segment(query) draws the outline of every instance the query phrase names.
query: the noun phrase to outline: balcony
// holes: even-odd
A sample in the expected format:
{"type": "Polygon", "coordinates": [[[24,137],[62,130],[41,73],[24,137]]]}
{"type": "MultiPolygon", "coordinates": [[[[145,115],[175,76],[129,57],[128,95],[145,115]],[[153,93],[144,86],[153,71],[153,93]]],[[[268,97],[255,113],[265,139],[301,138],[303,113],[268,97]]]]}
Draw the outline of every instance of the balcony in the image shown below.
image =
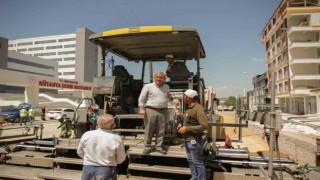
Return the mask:
{"type": "Polygon", "coordinates": [[[320,48],[320,42],[318,41],[296,41],[292,42],[289,46],[289,50],[291,50],[295,48],[320,48]]]}
{"type": "Polygon", "coordinates": [[[318,74],[305,74],[301,75],[294,75],[290,77],[291,81],[304,80],[320,80],[320,75],[318,74]]]}
{"type": "Polygon", "coordinates": [[[288,1],[288,8],[301,7],[319,7],[318,1],[316,0],[303,0],[305,1],[297,0],[292,0],[288,1]]]}
{"type": "Polygon", "coordinates": [[[294,95],[306,95],[310,94],[310,89],[304,88],[306,89],[300,88],[302,89],[296,89],[298,88],[291,90],[291,94],[294,95]]]}
{"type": "Polygon", "coordinates": [[[289,64],[292,65],[309,64],[320,64],[320,59],[311,58],[309,59],[293,59],[289,61],[289,64]]]}
{"type": "Polygon", "coordinates": [[[320,31],[320,27],[314,26],[316,27],[308,26],[303,26],[299,27],[297,26],[293,26],[295,27],[291,27],[288,32],[288,36],[290,36],[294,34],[294,33],[301,32],[318,32],[320,31]]]}

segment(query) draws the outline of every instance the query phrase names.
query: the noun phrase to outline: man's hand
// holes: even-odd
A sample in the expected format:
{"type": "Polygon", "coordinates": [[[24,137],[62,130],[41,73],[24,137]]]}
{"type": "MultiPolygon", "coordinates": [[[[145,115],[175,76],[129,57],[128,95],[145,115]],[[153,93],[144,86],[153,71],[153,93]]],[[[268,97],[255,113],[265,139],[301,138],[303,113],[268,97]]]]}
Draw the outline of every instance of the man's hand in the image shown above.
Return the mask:
{"type": "Polygon", "coordinates": [[[145,113],[145,108],[144,107],[140,107],[139,109],[139,113],[140,115],[144,115],[145,117],[146,111],[145,113]]]}
{"type": "Polygon", "coordinates": [[[262,137],[263,141],[266,137],[266,132],[263,132],[262,137]]]}
{"type": "Polygon", "coordinates": [[[188,127],[185,126],[181,127],[178,131],[178,133],[183,134],[187,133],[187,128],[188,127]]]}
{"type": "Polygon", "coordinates": [[[180,100],[178,98],[174,98],[173,100],[172,98],[172,103],[177,106],[180,104],[180,100]]]}
{"type": "Polygon", "coordinates": [[[174,112],[177,116],[180,115],[180,111],[178,109],[174,109],[174,112]]]}

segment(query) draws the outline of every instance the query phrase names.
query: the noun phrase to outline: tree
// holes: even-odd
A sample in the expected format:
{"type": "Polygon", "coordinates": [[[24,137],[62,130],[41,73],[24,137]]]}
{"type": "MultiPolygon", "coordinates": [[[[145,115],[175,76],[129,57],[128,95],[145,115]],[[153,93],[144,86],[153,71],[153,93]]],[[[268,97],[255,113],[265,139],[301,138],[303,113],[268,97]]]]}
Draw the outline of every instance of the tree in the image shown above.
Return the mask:
{"type": "Polygon", "coordinates": [[[235,108],[236,102],[236,97],[232,96],[228,97],[228,98],[224,103],[225,106],[234,106],[235,108]]]}

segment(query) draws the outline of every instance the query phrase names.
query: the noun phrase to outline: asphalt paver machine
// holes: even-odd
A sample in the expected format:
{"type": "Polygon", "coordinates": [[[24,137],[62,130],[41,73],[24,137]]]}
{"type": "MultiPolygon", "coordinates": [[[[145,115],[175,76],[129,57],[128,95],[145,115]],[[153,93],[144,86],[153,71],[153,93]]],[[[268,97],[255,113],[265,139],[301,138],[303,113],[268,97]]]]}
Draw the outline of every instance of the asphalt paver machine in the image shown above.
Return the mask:
{"type": "MultiPolygon", "coordinates": [[[[199,35],[196,29],[188,27],[166,26],[144,26],[111,30],[96,34],[90,36],[89,40],[101,47],[102,57],[101,63],[102,69],[101,76],[94,79],[93,91],[95,101],[104,112],[115,115],[117,121],[117,128],[113,130],[123,136],[125,143],[129,146],[130,160],[128,174],[143,170],[145,174],[151,171],[160,171],[164,173],[188,175],[190,172],[186,169],[173,173],[169,170],[162,169],[166,162],[171,161],[177,162],[181,157],[185,161],[184,151],[177,136],[177,130],[175,126],[175,117],[173,112],[173,108],[179,108],[183,112],[185,108],[183,100],[183,92],[188,89],[195,89],[199,94],[199,103],[208,109],[211,107],[212,93],[207,90],[203,79],[200,72],[200,63],[201,59],[205,58],[205,51],[199,35]],[[166,72],[167,64],[165,57],[168,54],[173,55],[175,60],[178,61],[172,68],[170,76],[165,83],[170,86],[170,90],[173,96],[180,99],[181,105],[176,107],[172,104],[168,103],[169,111],[167,118],[165,142],[168,144],[178,144],[179,147],[170,146],[168,156],[164,157],[158,156],[160,157],[146,157],[142,156],[144,124],[143,119],[144,117],[138,114],[138,98],[142,89],[144,84],[148,83],[153,81],[153,69],[152,67],[162,63],[163,67],[162,72],[166,72]],[[126,61],[133,62],[137,62],[141,64],[141,69],[135,69],[136,72],[141,72],[141,76],[137,79],[127,72],[128,67],[118,65],[113,59],[105,60],[109,53],[111,53],[126,61]],[[162,159],[153,167],[156,169],[149,169],[144,165],[149,161],[153,161],[158,158],[162,159]],[[106,71],[110,66],[112,70],[112,76],[106,76],[106,71]],[[187,67],[187,61],[193,61],[194,67],[187,67]],[[149,80],[146,74],[146,66],[149,62],[149,80]],[[130,138],[129,135],[134,135],[134,138],[130,138]],[[190,71],[195,68],[195,72],[190,71]]],[[[171,166],[177,166],[177,163],[171,163],[171,166]]],[[[186,162],[181,163],[186,165],[186,162]]]]}
{"type": "MultiPolygon", "coordinates": [[[[128,159],[127,174],[128,177],[135,175],[149,177],[157,177],[173,179],[186,179],[190,178],[190,171],[187,164],[185,150],[177,134],[173,109],[178,108],[183,112],[186,107],[183,101],[183,92],[188,89],[195,89],[199,94],[199,103],[204,106],[208,113],[210,129],[205,139],[204,151],[208,173],[208,178],[212,179],[214,177],[221,179],[235,178],[235,173],[231,172],[237,172],[241,174],[238,178],[245,178],[248,173],[252,175],[251,179],[265,178],[263,167],[268,163],[264,162],[257,162],[258,160],[253,161],[247,148],[243,149],[238,148],[232,149],[229,147],[220,147],[215,145],[213,134],[216,126],[248,127],[248,118],[241,112],[237,117],[239,120],[239,124],[231,124],[215,123],[212,117],[213,96],[211,92],[206,91],[206,87],[200,71],[201,70],[200,61],[206,56],[204,48],[199,35],[196,29],[188,27],[166,26],[143,26],[105,31],[97,34],[91,35],[89,39],[102,49],[101,54],[102,58],[101,62],[102,70],[101,76],[94,79],[94,84],[93,91],[95,100],[105,113],[110,113],[116,116],[117,128],[113,130],[122,136],[127,148],[128,159]],[[178,66],[173,66],[167,83],[173,96],[180,99],[181,103],[179,107],[175,107],[171,104],[168,104],[169,112],[167,116],[165,141],[167,145],[168,155],[163,155],[156,152],[144,156],[142,152],[144,148],[143,139],[144,125],[142,116],[138,114],[138,98],[142,88],[145,83],[153,82],[153,71],[152,67],[157,63],[166,63],[165,58],[168,54],[173,55],[176,61],[180,61],[178,66]],[[138,62],[142,65],[140,78],[135,79],[128,72],[126,66],[115,65],[113,58],[110,61],[105,59],[110,52],[120,58],[130,62],[138,62]],[[146,81],[146,64],[149,63],[149,75],[150,79],[146,81]],[[112,76],[106,76],[106,67],[111,67],[112,71],[112,76]],[[195,61],[195,67],[186,67],[188,61],[195,61]],[[195,73],[190,71],[191,68],[195,69],[195,73]]],[[[284,160],[278,163],[292,163],[284,160]]]]}

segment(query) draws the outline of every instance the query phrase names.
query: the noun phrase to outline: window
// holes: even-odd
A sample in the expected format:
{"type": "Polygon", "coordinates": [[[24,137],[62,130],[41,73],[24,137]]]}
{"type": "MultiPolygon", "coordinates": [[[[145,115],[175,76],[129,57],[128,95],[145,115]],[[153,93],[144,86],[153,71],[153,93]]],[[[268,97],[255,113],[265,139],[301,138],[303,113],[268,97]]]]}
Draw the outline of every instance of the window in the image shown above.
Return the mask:
{"type": "Polygon", "coordinates": [[[54,70],[54,67],[41,64],[31,62],[17,59],[12,58],[8,58],[8,62],[19,64],[25,65],[29,66],[36,67],[44,69],[54,70]]]}
{"type": "Polygon", "coordinates": [[[274,43],[276,39],[275,35],[273,35],[272,38],[271,42],[272,40],[272,43],[274,43]]]}
{"type": "Polygon", "coordinates": [[[24,43],[19,43],[16,45],[21,46],[33,45],[33,43],[31,42],[22,42],[24,43]]]}
{"type": "Polygon", "coordinates": [[[75,68],[75,67],[74,63],[73,65],[60,65],[59,68],[75,68]]]}
{"type": "Polygon", "coordinates": [[[46,47],[47,51],[49,49],[59,49],[63,47],[64,46],[61,45],[57,46],[48,46],[46,47]]]}
{"type": "Polygon", "coordinates": [[[64,72],[63,75],[75,75],[75,72],[64,72]]]}
{"type": "Polygon", "coordinates": [[[58,52],[58,55],[64,55],[71,54],[75,54],[75,51],[64,51],[62,52],[58,52]]]}
{"type": "Polygon", "coordinates": [[[42,41],[35,41],[35,44],[43,44],[52,43],[56,43],[56,40],[44,40],[42,41]]]}
{"type": "Polygon", "coordinates": [[[76,47],[76,45],[75,44],[71,44],[69,45],[64,45],[64,48],[69,48],[76,47]]]}
{"type": "Polygon", "coordinates": [[[55,52],[52,52],[48,53],[37,53],[33,55],[35,56],[47,56],[56,55],[56,53],[55,52]]]}
{"type": "Polygon", "coordinates": [[[35,51],[40,50],[44,50],[44,47],[35,47],[33,48],[29,48],[28,51],[35,51]]]}
{"type": "Polygon", "coordinates": [[[58,42],[64,42],[75,41],[77,39],[75,38],[66,38],[64,39],[59,39],[58,42]]]}
{"type": "Polygon", "coordinates": [[[23,49],[17,49],[17,52],[23,52],[28,50],[25,48],[23,49]]]}
{"type": "Polygon", "coordinates": [[[48,60],[58,61],[62,61],[62,58],[52,58],[54,59],[50,59],[48,60]]]}
{"type": "Polygon", "coordinates": [[[71,61],[75,60],[75,57],[66,57],[65,56],[64,61],[71,61]]]}

